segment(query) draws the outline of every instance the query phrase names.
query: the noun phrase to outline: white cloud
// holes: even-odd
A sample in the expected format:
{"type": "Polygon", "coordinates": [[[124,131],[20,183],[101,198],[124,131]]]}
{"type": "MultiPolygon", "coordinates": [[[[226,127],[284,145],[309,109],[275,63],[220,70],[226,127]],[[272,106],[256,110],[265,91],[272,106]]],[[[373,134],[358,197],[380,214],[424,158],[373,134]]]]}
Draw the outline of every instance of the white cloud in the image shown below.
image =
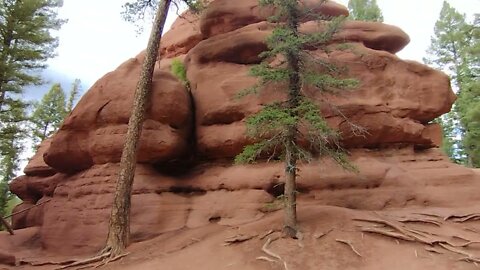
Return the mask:
{"type": "MultiPolygon", "coordinates": [[[[142,35],[137,36],[133,25],[123,21],[120,15],[122,4],[127,1],[109,0],[64,0],[64,6],[60,11],[60,15],[70,21],[59,31],[60,43],[57,57],[49,61],[50,68],[70,78],[80,78],[85,85],[89,86],[106,73],[114,69],[120,64],[129,58],[134,56],[146,47],[148,38],[149,22],[145,22],[146,28],[142,35]]],[[[421,61],[430,42],[430,37],[433,33],[434,24],[438,17],[443,1],[439,0],[405,0],[401,1],[387,0],[377,0],[383,12],[385,19],[385,23],[396,25],[403,29],[411,37],[411,43],[398,55],[403,58],[421,61]]],[[[471,15],[475,12],[479,12],[480,0],[448,0],[452,5],[460,11],[471,15]]],[[[174,20],[175,12],[171,12],[168,25],[174,20]]],[[[346,5],[349,0],[338,0],[338,2],[346,5]]]]}

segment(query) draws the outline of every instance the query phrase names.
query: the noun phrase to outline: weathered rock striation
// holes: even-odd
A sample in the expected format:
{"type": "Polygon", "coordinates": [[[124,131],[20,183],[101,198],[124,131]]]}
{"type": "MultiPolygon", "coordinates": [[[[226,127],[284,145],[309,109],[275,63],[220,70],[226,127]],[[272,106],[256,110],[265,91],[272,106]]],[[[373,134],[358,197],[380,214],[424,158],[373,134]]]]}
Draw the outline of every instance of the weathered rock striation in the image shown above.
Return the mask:
{"type": "MultiPolygon", "coordinates": [[[[271,204],[282,191],[281,181],[283,173],[282,164],[261,162],[246,166],[234,166],[231,161],[249,141],[245,134],[245,118],[261,109],[262,105],[285,97],[268,88],[260,94],[239,99],[235,97],[238,92],[255,84],[256,79],[248,75],[249,66],[261,62],[258,54],[266,49],[265,39],[274,27],[266,20],[274,11],[259,7],[256,0],[235,1],[214,0],[200,18],[188,13],[178,19],[162,40],[161,52],[163,59],[155,71],[152,94],[142,134],[132,198],[132,240],[141,241],[170,232],[193,230],[214,224],[228,227],[260,222],[271,215],[271,204]],[[191,92],[169,72],[169,65],[175,57],[185,62],[191,92]]],[[[452,163],[440,152],[441,130],[432,120],[450,110],[455,98],[447,75],[419,63],[400,59],[395,54],[408,44],[409,36],[396,26],[371,22],[347,21],[329,45],[330,53],[326,54],[314,48],[307,48],[312,56],[347,67],[349,75],[361,81],[359,87],[337,96],[320,95],[312,89],[303,89],[323,106],[327,101],[334,105],[321,107],[330,125],[342,131],[344,146],[351,152],[351,160],[359,168],[359,173],[346,172],[324,159],[301,165],[298,185],[300,207],[304,204],[312,208],[328,205],[358,211],[438,208],[461,209],[479,201],[480,176],[478,172],[452,163]],[[366,129],[365,136],[353,135],[339,111],[352,122],[366,129]]],[[[43,202],[42,206],[33,208],[13,218],[13,225],[19,233],[6,250],[0,245],[0,255],[17,253],[17,261],[42,254],[69,255],[88,254],[99,250],[104,244],[119,162],[135,88],[144,56],[140,53],[100,79],[83,97],[56,134],[44,142],[25,169],[25,175],[12,181],[11,190],[25,202],[15,208],[15,212],[43,202]],[[31,251],[25,256],[26,242],[31,251]]],[[[330,16],[348,15],[345,7],[329,1],[323,4],[316,0],[301,1],[307,9],[330,16]]],[[[301,24],[301,32],[310,33],[322,30],[322,25],[306,20],[301,24]]],[[[0,243],[7,239],[7,235],[0,234],[0,243]]]]}

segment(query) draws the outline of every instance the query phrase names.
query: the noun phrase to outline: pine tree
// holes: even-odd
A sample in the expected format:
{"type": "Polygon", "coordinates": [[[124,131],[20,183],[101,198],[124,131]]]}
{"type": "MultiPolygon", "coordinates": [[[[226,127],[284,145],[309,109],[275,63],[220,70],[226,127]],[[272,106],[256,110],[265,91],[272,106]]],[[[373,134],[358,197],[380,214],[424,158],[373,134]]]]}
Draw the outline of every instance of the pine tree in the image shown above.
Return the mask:
{"type": "Polygon", "coordinates": [[[0,130],[0,203],[0,215],[5,214],[5,210],[12,195],[9,191],[8,184],[15,176],[19,168],[18,168],[20,159],[19,157],[24,149],[24,140],[26,136],[25,124],[26,116],[25,118],[23,107],[19,107],[13,106],[14,109],[8,114],[0,115],[0,123],[2,127],[0,130]]]}
{"type": "Polygon", "coordinates": [[[463,79],[461,96],[458,101],[459,113],[461,117],[461,122],[465,129],[465,134],[463,140],[463,145],[468,158],[466,163],[471,167],[480,168],[480,14],[475,14],[475,19],[468,32],[470,37],[469,42],[470,46],[466,50],[466,55],[465,57],[468,67],[463,75],[463,79]]]}
{"type": "Polygon", "coordinates": [[[57,45],[57,38],[53,37],[49,31],[59,29],[63,21],[57,18],[57,8],[62,5],[62,1],[58,0],[0,0],[0,109],[1,113],[8,111],[11,104],[19,100],[18,94],[22,93],[24,86],[31,84],[38,84],[42,80],[33,72],[45,68],[45,61],[54,55],[54,50],[57,45]]]}
{"type": "Polygon", "coordinates": [[[466,20],[465,14],[461,14],[445,0],[438,20],[435,25],[434,34],[431,40],[431,44],[427,52],[429,57],[423,60],[428,64],[431,64],[445,71],[451,76],[458,98],[451,112],[441,117],[444,133],[444,150],[454,161],[471,166],[480,166],[473,161],[480,158],[474,154],[480,152],[480,145],[475,142],[475,133],[478,133],[474,119],[471,118],[477,114],[468,112],[477,106],[478,102],[478,81],[479,75],[478,68],[479,62],[478,49],[478,24],[469,24],[466,20]],[[460,140],[456,139],[460,136],[460,140]]]}
{"type": "MultiPolygon", "coordinates": [[[[109,230],[106,245],[101,253],[106,256],[115,257],[121,255],[129,243],[130,231],[130,220],[131,196],[136,164],[137,150],[138,146],[146,110],[146,103],[151,90],[152,81],[155,64],[158,58],[158,52],[162,34],[169,8],[171,3],[176,3],[171,0],[150,1],[152,0],[137,0],[134,2],[130,2],[125,5],[125,9],[124,18],[128,21],[133,21],[144,13],[147,9],[152,8],[157,11],[155,17],[147,47],[144,62],[142,66],[140,77],[136,88],[133,102],[132,113],[129,120],[128,128],[120,163],[120,170],[117,182],[112,209],[109,222],[109,230]],[[157,7],[154,3],[158,3],[157,7]]],[[[182,1],[187,4],[190,8],[196,9],[200,7],[199,1],[187,0],[182,1]]]]}
{"type": "Polygon", "coordinates": [[[80,93],[81,89],[81,83],[80,79],[75,79],[73,83],[70,91],[68,100],[66,104],[65,115],[65,117],[72,111],[75,103],[80,93]]]}
{"type": "Polygon", "coordinates": [[[288,96],[287,101],[268,104],[259,112],[246,120],[247,130],[247,135],[258,142],[244,148],[243,152],[236,157],[236,163],[249,163],[266,156],[273,156],[283,159],[285,168],[284,195],[283,195],[285,215],[284,226],[285,232],[292,237],[296,237],[298,232],[296,210],[296,178],[298,170],[297,163],[302,160],[310,160],[313,155],[325,155],[331,158],[344,167],[351,167],[339,143],[339,134],[329,126],[321,114],[319,106],[306,93],[305,88],[312,88],[325,93],[335,93],[341,89],[356,87],[357,80],[339,78],[342,69],[329,63],[327,59],[315,58],[304,48],[314,48],[328,53],[327,46],[345,18],[336,18],[327,24],[324,32],[313,34],[304,34],[299,31],[299,22],[304,15],[296,0],[260,0],[261,4],[273,7],[277,12],[275,18],[282,18],[283,22],[278,22],[271,35],[267,40],[268,50],[259,55],[264,59],[261,64],[254,66],[251,70],[252,75],[258,77],[260,82],[247,92],[261,91],[266,85],[277,85],[276,90],[286,92],[288,96]],[[280,58],[281,64],[277,64],[280,58]]]}
{"type": "Polygon", "coordinates": [[[0,0],[0,167],[1,186],[0,199],[0,209],[3,209],[3,203],[8,194],[7,183],[16,174],[20,153],[23,148],[23,140],[29,131],[25,128],[26,123],[25,110],[28,105],[21,98],[24,87],[31,84],[38,84],[42,82],[36,74],[45,67],[45,61],[54,55],[54,50],[57,45],[57,39],[51,35],[50,30],[58,29],[64,21],[57,19],[57,8],[62,5],[62,1],[58,0],[0,0]]]}
{"type": "Polygon", "coordinates": [[[372,21],[383,22],[383,16],[381,10],[377,4],[377,0],[349,0],[348,5],[349,10],[350,14],[350,18],[355,20],[368,21],[372,21]]]}
{"type": "Polygon", "coordinates": [[[61,85],[57,83],[53,85],[49,91],[45,94],[40,102],[34,105],[34,111],[30,119],[33,125],[32,132],[32,138],[37,145],[47,138],[55,132],[63,122],[66,115],[66,97],[61,85]]]}

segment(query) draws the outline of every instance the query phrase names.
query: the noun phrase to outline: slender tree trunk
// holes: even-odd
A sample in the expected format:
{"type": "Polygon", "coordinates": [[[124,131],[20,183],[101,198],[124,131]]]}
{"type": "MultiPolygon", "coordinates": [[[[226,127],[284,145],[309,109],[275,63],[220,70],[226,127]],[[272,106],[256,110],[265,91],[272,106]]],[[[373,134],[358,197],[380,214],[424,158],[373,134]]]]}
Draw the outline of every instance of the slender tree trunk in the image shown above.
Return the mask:
{"type": "MultiPolygon", "coordinates": [[[[293,238],[297,237],[297,229],[296,196],[296,183],[297,161],[298,154],[295,145],[297,138],[297,124],[289,127],[286,140],[285,175],[284,197],[285,203],[285,207],[284,230],[286,234],[293,238]]],[[[300,59],[299,52],[292,52],[286,55],[288,68],[290,70],[289,81],[289,97],[288,104],[291,109],[298,107],[301,96],[300,67],[300,59]]],[[[294,35],[298,36],[298,16],[297,3],[295,0],[294,5],[291,0],[287,5],[289,8],[287,18],[287,27],[292,31],[294,35]]]]}
{"type": "Polygon", "coordinates": [[[0,215],[0,219],[1,223],[9,233],[10,235],[14,235],[14,232],[12,228],[8,222],[9,221],[7,221],[2,217],[0,215]]]}
{"type": "Polygon", "coordinates": [[[122,254],[124,250],[129,243],[130,227],[131,194],[134,177],[138,147],[142,126],[144,120],[147,100],[150,93],[154,68],[158,55],[158,51],[164,26],[171,0],[162,0],[159,4],[157,12],[148,44],[146,54],[141,73],[136,89],[131,117],[130,117],[126,139],[121,159],[119,176],[117,183],[113,205],[110,217],[108,238],[104,252],[111,252],[110,256],[113,257],[122,254]]]}
{"type": "MultiPolygon", "coordinates": [[[[286,146],[285,169],[285,175],[284,198],[285,207],[284,209],[285,213],[284,220],[284,231],[289,237],[295,238],[297,234],[297,224],[296,201],[296,165],[297,159],[292,141],[288,142],[286,146]]],[[[295,137],[292,132],[292,134],[290,137],[295,137]]]]}
{"type": "MultiPolygon", "coordinates": [[[[6,93],[3,91],[2,86],[3,85],[0,81],[0,111],[1,111],[5,98],[6,93]]],[[[3,79],[1,78],[0,78],[1,81],[3,79]]]]}

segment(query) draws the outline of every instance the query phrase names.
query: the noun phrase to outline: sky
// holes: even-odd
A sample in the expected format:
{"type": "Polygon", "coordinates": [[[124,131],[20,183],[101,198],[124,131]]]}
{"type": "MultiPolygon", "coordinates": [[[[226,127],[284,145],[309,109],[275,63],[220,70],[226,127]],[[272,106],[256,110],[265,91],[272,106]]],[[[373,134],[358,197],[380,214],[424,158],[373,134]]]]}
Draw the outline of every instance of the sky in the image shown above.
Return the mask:
{"type": "MultiPolygon", "coordinates": [[[[108,72],[113,70],[119,65],[145,48],[147,43],[150,21],[145,22],[145,30],[141,35],[137,34],[135,26],[122,20],[121,16],[122,6],[128,0],[64,0],[64,6],[58,11],[61,17],[69,20],[57,34],[60,42],[56,57],[48,61],[49,68],[42,74],[49,83],[39,88],[29,89],[27,93],[27,98],[39,98],[55,82],[60,82],[67,91],[74,79],[79,78],[82,82],[82,87],[85,92],[97,80],[108,72]]],[[[412,60],[422,61],[430,42],[435,22],[438,18],[442,6],[443,0],[376,0],[383,12],[385,23],[399,26],[410,36],[411,42],[405,49],[397,54],[402,58],[412,60]]],[[[474,12],[480,13],[480,0],[448,0],[449,3],[462,13],[466,13],[471,18],[474,12]]],[[[167,30],[177,15],[172,10],[167,23],[167,30]]],[[[336,2],[347,5],[348,0],[337,0],[336,2]]]]}

